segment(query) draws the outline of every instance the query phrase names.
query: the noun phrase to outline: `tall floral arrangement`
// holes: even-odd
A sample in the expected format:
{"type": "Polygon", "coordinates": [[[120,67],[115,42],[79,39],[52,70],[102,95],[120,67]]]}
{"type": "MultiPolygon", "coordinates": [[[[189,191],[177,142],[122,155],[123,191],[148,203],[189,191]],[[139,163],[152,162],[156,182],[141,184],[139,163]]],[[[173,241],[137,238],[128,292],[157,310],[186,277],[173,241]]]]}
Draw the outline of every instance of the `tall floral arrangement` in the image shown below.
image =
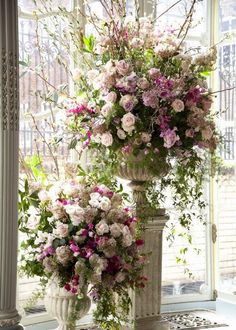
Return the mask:
{"type": "Polygon", "coordinates": [[[86,292],[86,288],[90,286],[89,294],[98,305],[94,314],[96,322],[104,329],[118,329],[121,323],[127,320],[130,304],[128,289],[137,287],[142,288],[145,284],[146,279],[142,274],[145,257],[140,253],[139,248],[143,243],[142,239],[138,239],[137,232],[137,219],[133,216],[130,208],[124,206],[122,196],[103,185],[87,184],[78,177],[44,186],[39,190],[34,190],[29,194],[27,183],[20,193],[20,230],[26,234],[26,238],[21,242],[21,270],[29,276],[39,276],[45,285],[50,279],[56,280],[59,285],[79,298],[86,292]]]}
{"type": "MultiPolygon", "coordinates": [[[[111,176],[116,174],[116,169],[124,163],[132,167],[137,165],[147,169],[154,178],[148,188],[148,197],[154,207],[160,207],[166,196],[166,186],[171,188],[174,207],[180,211],[179,222],[189,232],[192,221],[196,218],[196,208],[204,209],[206,204],[202,190],[205,173],[211,168],[210,163],[220,139],[215,124],[215,113],[212,108],[214,94],[208,86],[207,79],[215,67],[216,49],[213,45],[210,49],[189,46],[185,39],[191,25],[196,1],[193,1],[183,25],[177,28],[171,27],[161,28],[157,21],[149,17],[127,17],[123,6],[117,7],[114,15],[114,8],[107,7],[107,20],[102,22],[91,14],[90,21],[94,28],[94,34],[87,36],[82,34],[81,41],[80,65],[74,70],[74,80],[77,91],[76,96],[71,98],[69,103],[64,104],[65,125],[71,148],[79,147],[82,151],[88,149],[92,151],[91,160],[95,169],[104,168],[111,176]]],[[[202,212],[197,217],[203,221],[204,217],[202,212]]]]}
{"type": "Polygon", "coordinates": [[[66,109],[66,123],[70,131],[74,133],[74,142],[79,141],[83,143],[83,147],[98,148],[104,152],[108,151],[116,153],[119,160],[128,159],[133,163],[135,157],[140,157],[145,166],[149,167],[153,174],[157,171],[156,162],[160,163],[174,158],[179,162],[184,160],[188,164],[196,155],[198,149],[214,151],[216,147],[218,139],[211,111],[212,97],[206,81],[207,73],[213,70],[216,57],[216,48],[211,48],[208,52],[192,55],[178,35],[178,31],[171,29],[158,29],[152,21],[145,16],[136,21],[125,22],[112,20],[99,26],[100,35],[96,37],[92,35],[84,39],[86,51],[90,52],[93,59],[93,68],[81,76],[78,82],[80,97],[73,106],[66,109]]]}

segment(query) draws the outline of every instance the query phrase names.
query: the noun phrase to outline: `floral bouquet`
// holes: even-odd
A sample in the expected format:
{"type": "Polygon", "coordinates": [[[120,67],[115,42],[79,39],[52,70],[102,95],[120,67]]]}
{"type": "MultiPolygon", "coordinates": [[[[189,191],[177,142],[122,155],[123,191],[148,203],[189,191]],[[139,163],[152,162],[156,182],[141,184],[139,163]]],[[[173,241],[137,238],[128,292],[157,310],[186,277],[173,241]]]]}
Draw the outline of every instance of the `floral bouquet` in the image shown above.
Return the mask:
{"type": "Polygon", "coordinates": [[[146,280],[142,273],[145,257],[140,254],[139,248],[144,242],[136,237],[137,227],[137,220],[128,207],[124,208],[122,196],[112,191],[103,185],[91,185],[84,183],[77,177],[75,179],[50,185],[39,191],[35,191],[29,194],[27,184],[25,191],[20,191],[20,230],[26,233],[27,237],[21,244],[21,270],[29,276],[39,276],[47,281],[52,277],[57,277],[59,286],[79,297],[84,293],[84,287],[91,286],[90,295],[97,303],[97,309],[95,313],[95,319],[103,328],[107,329],[127,320],[130,304],[128,289],[138,287],[142,288],[146,280]]]}
{"type": "Polygon", "coordinates": [[[147,16],[134,21],[112,19],[105,23],[97,25],[98,36],[84,37],[84,51],[90,54],[90,70],[82,74],[82,68],[76,69],[74,76],[78,89],[78,99],[66,109],[66,125],[73,134],[72,145],[80,141],[84,147],[102,150],[102,155],[107,151],[115,152],[119,160],[124,158],[133,162],[136,157],[155,174],[158,170],[157,161],[161,164],[167,159],[175,159],[183,161],[196,159],[197,149],[213,151],[216,147],[218,139],[211,111],[212,99],[212,94],[207,86],[206,78],[213,69],[216,58],[216,50],[213,46],[209,51],[201,54],[199,49],[187,48],[183,43],[181,32],[172,28],[158,29],[147,16]]]}

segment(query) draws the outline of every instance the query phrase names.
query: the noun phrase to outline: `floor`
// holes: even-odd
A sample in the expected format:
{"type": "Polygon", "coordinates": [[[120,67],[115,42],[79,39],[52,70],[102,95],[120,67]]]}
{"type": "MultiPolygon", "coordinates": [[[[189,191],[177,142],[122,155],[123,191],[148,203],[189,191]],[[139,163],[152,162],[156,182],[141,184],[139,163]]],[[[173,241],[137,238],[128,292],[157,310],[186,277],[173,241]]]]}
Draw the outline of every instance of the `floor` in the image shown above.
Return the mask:
{"type": "MultiPolygon", "coordinates": [[[[214,326],[210,328],[201,326],[196,328],[197,327],[192,328],[188,326],[184,326],[178,327],[178,324],[171,329],[184,329],[188,330],[195,329],[207,329],[224,330],[222,329],[229,330],[236,330],[236,305],[234,304],[223,301],[217,301],[215,305],[215,302],[194,303],[182,304],[168,305],[164,305],[162,309],[164,313],[171,312],[184,311],[184,315],[188,310],[192,310],[194,309],[198,310],[200,316],[206,319],[217,322],[221,324],[227,324],[228,326],[224,326],[218,327],[214,326]],[[201,311],[204,307],[205,310],[209,310],[209,312],[205,312],[201,311]],[[216,311],[212,311],[215,307],[216,311]]],[[[49,321],[51,322],[46,322],[38,324],[27,326],[25,330],[49,330],[56,329],[57,325],[56,321],[49,321]]],[[[86,318],[85,321],[86,324],[86,318]]]]}

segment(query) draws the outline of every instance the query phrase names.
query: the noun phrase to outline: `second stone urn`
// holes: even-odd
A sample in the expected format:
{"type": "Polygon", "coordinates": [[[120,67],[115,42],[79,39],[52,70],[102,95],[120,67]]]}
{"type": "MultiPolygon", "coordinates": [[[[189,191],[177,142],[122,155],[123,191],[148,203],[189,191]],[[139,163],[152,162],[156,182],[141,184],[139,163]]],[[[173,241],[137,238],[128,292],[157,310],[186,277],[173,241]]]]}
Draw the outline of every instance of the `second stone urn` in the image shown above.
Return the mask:
{"type": "Polygon", "coordinates": [[[56,279],[53,279],[49,284],[45,298],[45,306],[48,313],[53,317],[57,319],[59,326],[56,330],[76,330],[76,320],[78,320],[87,314],[90,308],[91,302],[87,295],[87,288],[84,289],[84,296],[78,299],[77,297],[70,292],[65,291],[65,289],[60,287],[56,279]]]}
{"type": "MultiPolygon", "coordinates": [[[[139,291],[135,290],[131,292],[132,305],[131,318],[134,322],[128,329],[143,330],[170,330],[169,323],[161,318],[161,287],[162,265],[162,239],[164,227],[169,218],[164,209],[153,209],[148,202],[146,195],[146,185],[148,181],[152,181],[155,177],[149,169],[141,162],[135,161],[131,164],[128,162],[123,162],[117,169],[117,176],[130,181],[129,186],[131,187],[133,195],[133,200],[137,217],[142,220],[144,229],[143,233],[144,245],[142,252],[148,255],[148,262],[144,269],[143,275],[147,277],[147,283],[145,288],[139,291]]],[[[168,164],[163,161],[160,165],[156,164],[159,168],[159,178],[167,174],[169,168],[168,164]]]]}

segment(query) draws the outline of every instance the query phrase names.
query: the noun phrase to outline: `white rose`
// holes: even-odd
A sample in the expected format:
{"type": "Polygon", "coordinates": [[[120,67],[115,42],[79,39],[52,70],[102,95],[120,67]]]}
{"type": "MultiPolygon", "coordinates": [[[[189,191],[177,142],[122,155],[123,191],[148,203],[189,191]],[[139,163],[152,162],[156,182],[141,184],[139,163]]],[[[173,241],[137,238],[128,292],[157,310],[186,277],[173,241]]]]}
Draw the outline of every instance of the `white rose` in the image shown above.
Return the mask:
{"type": "Polygon", "coordinates": [[[100,204],[100,208],[104,211],[106,212],[110,210],[111,206],[111,202],[109,198],[104,196],[104,197],[101,198],[100,204]]]}
{"type": "Polygon", "coordinates": [[[127,247],[131,245],[133,240],[132,236],[128,227],[129,226],[124,226],[123,231],[122,229],[123,239],[122,241],[124,246],[127,247]]]}
{"type": "Polygon", "coordinates": [[[117,132],[117,134],[118,138],[124,140],[126,138],[126,134],[122,129],[118,129],[117,132]]]}
{"type": "Polygon", "coordinates": [[[183,101],[179,99],[177,99],[173,101],[171,105],[175,112],[179,112],[183,111],[185,106],[183,101]]]}
{"type": "Polygon", "coordinates": [[[68,224],[60,223],[60,221],[57,225],[55,231],[54,229],[55,234],[61,237],[62,238],[68,236],[68,224]]]}
{"type": "Polygon", "coordinates": [[[113,141],[113,138],[111,133],[109,132],[105,132],[107,133],[103,133],[101,137],[101,143],[105,146],[107,147],[112,145],[113,141]]]}
{"type": "Polygon", "coordinates": [[[149,134],[145,132],[141,133],[141,140],[145,143],[146,143],[150,142],[151,138],[151,134],[149,134]]]}
{"type": "Polygon", "coordinates": [[[60,246],[62,247],[57,247],[56,252],[56,256],[59,262],[64,265],[67,264],[70,259],[72,255],[70,250],[68,246],[60,246]]]}
{"type": "Polygon", "coordinates": [[[98,235],[102,235],[109,232],[109,227],[107,223],[106,224],[105,220],[101,220],[96,226],[96,230],[98,235]]]}
{"type": "Polygon", "coordinates": [[[128,133],[132,133],[135,129],[135,126],[126,126],[122,125],[123,129],[128,133]]]}
{"type": "Polygon", "coordinates": [[[45,190],[41,190],[38,194],[38,196],[41,201],[41,202],[45,202],[50,200],[50,198],[48,192],[45,190]]]}
{"type": "Polygon", "coordinates": [[[27,228],[31,229],[32,230],[37,229],[38,226],[40,222],[40,216],[35,215],[31,215],[28,219],[27,224],[27,228]]]}
{"type": "Polygon", "coordinates": [[[116,223],[115,223],[111,225],[110,228],[111,235],[116,238],[120,236],[122,233],[122,226],[120,224],[116,223]]]}

